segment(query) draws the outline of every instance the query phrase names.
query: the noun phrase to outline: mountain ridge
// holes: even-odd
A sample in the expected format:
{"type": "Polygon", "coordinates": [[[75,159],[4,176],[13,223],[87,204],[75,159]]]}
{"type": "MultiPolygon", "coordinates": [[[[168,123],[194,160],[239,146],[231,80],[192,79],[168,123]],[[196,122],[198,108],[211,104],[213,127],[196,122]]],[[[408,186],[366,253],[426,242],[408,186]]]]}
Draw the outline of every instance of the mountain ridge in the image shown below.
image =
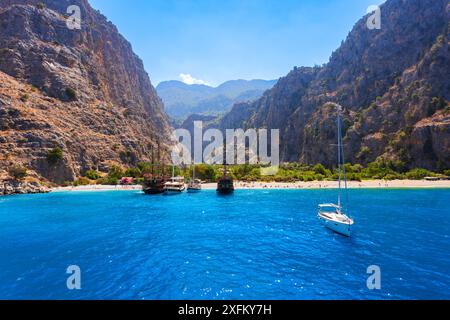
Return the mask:
{"type": "Polygon", "coordinates": [[[183,119],[193,114],[204,114],[215,115],[227,112],[235,103],[254,100],[260,97],[266,90],[271,88],[275,84],[276,80],[260,80],[262,79],[246,80],[239,79],[225,82],[216,87],[196,84],[192,85],[186,84],[180,81],[174,80],[162,82],[156,87],[157,92],[164,102],[166,111],[173,118],[183,119]]]}
{"type": "Polygon", "coordinates": [[[332,54],[329,62],[321,67],[307,67],[295,68],[257,101],[237,105],[215,125],[221,129],[232,128],[265,128],[281,130],[281,160],[289,162],[301,162],[309,164],[321,163],[332,166],[337,156],[332,144],[336,141],[335,124],[336,112],[326,108],[326,102],[337,102],[346,108],[345,127],[347,150],[351,162],[365,164],[378,160],[399,163],[408,167],[422,167],[433,169],[450,166],[450,127],[449,110],[450,90],[447,78],[450,73],[449,34],[449,6],[446,0],[389,0],[381,6],[382,20],[382,30],[369,30],[366,25],[367,16],[358,21],[341,46],[332,54]]]}

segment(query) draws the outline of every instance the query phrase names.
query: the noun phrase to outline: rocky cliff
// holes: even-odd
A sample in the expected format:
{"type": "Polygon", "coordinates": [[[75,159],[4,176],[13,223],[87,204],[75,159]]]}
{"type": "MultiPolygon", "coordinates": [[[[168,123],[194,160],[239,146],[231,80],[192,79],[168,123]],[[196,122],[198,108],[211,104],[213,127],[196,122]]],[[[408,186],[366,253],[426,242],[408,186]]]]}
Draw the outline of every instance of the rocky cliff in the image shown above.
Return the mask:
{"type": "Polygon", "coordinates": [[[142,61],[133,53],[131,46],[119,33],[115,26],[98,12],[92,9],[86,0],[0,0],[0,170],[6,171],[10,166],[18,164],[36,172],[38,176],[53,182],[71,181],[84,172],[92,168],[106,171],[111,164],[132,165],[139,161],[148,160],[149,150],[158,139],[165,141],[170,129],[162,104],[144,69],[142,61]],[[69,29],[66,23],[69,16],[66,8],[76,4],[81,10],[81,30],[69,29]]]}
{"type": "Polygon", "coordinates": [[[447,0],[389,0],[381,7],[382,29],[369,30],[366,25],[367,16],[359,21],[338,50],[333,53],[328,63],[321,67],[309,68],[296,68],[280,81],[257,102],[237,105],[217,126],[223,128],[272,128],[281,130],[281,157],[283,161],[299,161],[310,164],[321,163],[331,165],[336,162],[336,152],[332,144],[336,142],[335,111],[327,108],[325,102],[338,102],[346,108],[345,131],[348,157],[351,162],[365,164],[381,157],[387,160],[398,160],[410,167],[423,167],[431,169],[450,168],[450,84],[448,77],[450,70],[449,35],[450,7],[447,0]]]}

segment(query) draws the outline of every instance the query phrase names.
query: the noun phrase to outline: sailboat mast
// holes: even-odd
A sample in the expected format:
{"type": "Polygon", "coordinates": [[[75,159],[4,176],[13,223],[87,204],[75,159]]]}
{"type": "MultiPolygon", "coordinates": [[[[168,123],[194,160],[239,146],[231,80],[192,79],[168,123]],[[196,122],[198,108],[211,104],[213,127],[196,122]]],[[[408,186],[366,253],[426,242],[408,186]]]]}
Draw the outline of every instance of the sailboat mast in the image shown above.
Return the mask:
{"type": "Polygon", "coordinates": [[[337,143],[338,149],[338,170],[339,186],[338,199],[338,203],[339,209],[341,206],[341,131],[340,112],[340,107],[338,107],[337,127],[338,129],[338,145],[337,143]]]}
{"type": "Polygon", "coordinates": [[[151,169],[152,175],[153,177],[155,173],[155,158],[154,147],[152,143],[151,145],[152,152],[151,159],[151,163],[152,171],[151,169]]]}
{"type": "Polygon", "coordinates": [[[345,187],[346,192],[348,188],[347,179],[347,174],[345,164],[344,147],[343,139],[342,134],[342,117],[340,118],[341,126],[341,133],[340,137],[341,141],[341,154],[343,169],[344,181],[345,187]]]}
{"type": "Polygon", "coordinates": [[[224,174],[226,177],[227,173],[227,166],[226,151],[226,143],[224,140],[223,156],[223,161],[224,159],[223,165],[224,163],[224,174]]]}
{"type": "Polygon", "coordinates": [[[345,164],[344,146],[342,134],[342,113],[343,109],[341,105],[337,105],[338,113],[337,119],[338,135],[338,156],[339,178],[339,195],[338,204],[340,208],[342,205],[341,197],[342,187],[342,174],[344,178],[344,184],[347,200],[348,203],[348,189],[347,174],[345,164]]]}
{"type": "Polygon", "coordinates": [[[161,162],[161,148],[159,138],[157,143],[158,147],[158,165],[162,167],[162,175],[164,178],[165,174],[165,164],[161,162]]]}

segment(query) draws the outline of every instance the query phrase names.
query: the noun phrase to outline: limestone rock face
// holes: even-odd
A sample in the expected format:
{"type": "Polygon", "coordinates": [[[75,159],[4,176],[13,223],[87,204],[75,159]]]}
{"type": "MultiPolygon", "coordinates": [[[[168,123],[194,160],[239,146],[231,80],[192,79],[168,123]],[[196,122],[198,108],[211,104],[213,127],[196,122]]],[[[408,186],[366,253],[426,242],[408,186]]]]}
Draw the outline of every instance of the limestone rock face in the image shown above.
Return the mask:
{"type": "Polygon", "coordinates": [[[163,145],[167,142],[170,128],[162,103],[153,87],[140,59],[133,52],[131,46],[119,33],[115,26],[99,13],[91,8],[86,0],[0,0],[0,170],[6,170],[10,165],[21,164],[34,171],[47,180],[59,183],[73,180],[83,172],[92,168],[105,170],[112,164],[132,165],[149,159],[149,150],[159,139],[163,145]],[[67,7],[77,5],[81,10],[81,29],[70,30],[67,26],[67,7]],[[56,148],[63,150],[62,158],[55,162],[48,161],[48,153],[56,148]]]}
{"type": "Polygon", "coordinates": [[[345,138],[348,161],[365,164],[380,157],[390,160],[401,160],[410,167],[420,166],[430,169],[450,167],[450,155],[449,140],[450,124],[449,119],[450,83],[447,78],[450,73],[449,33],[450,7],[447,0],[389,0],[381,6],[382,20],[382,30],[369,30],[366,25],[367,16],[360,20],[338,50],[333,53],[328,63],[321,67],[309,68],[296,68],[283,78],[258,101],[237,107],[224,117],[217,126],[221,128],[265,128],[281,130],[281,157],[283,161],[299,161],[310,164],[321,163],[332,165],[337,161],[336,149],[331,145],[336,143],[336,113],[325,106],[326,102],[336,102],[346,107],[345,122],[345,138]],[[243,110],[250,113],[242,120],[243,110]]]}
{"type": "Polygon", "coordinates": [[[12,195],[17,194],[30,194],[45,193],[49,192],[49,189],[42,186],[36,182],[20,182],[12,180],[7,180],[9,181],[4,181],[0,182],[0,196],[12,195]]]}

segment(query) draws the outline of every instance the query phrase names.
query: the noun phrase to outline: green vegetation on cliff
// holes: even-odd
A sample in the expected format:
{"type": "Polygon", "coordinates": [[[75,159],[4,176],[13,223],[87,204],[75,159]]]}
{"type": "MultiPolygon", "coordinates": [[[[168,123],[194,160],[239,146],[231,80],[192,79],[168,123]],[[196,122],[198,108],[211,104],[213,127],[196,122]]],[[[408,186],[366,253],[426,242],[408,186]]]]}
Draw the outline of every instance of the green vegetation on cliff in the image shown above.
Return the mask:
{"type": "Polygon", "coordinates": [[[63,158],[63,151],[61,148],[57,147],[48,152],[47,155],[47,159],[49,163],[53,165],[55,164],[63,158]]]}

